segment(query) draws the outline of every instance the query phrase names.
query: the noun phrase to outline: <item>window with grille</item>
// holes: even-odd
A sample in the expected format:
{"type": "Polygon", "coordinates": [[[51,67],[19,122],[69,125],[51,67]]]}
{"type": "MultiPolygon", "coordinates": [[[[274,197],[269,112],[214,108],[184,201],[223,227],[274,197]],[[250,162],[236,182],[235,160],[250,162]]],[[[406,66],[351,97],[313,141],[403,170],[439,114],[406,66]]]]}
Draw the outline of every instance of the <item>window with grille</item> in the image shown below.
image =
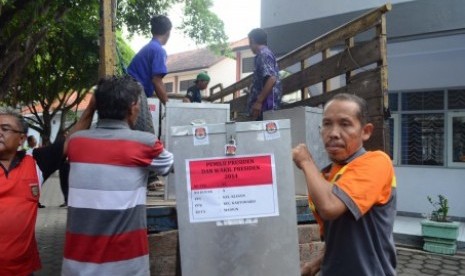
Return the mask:
{"type": "Polygon", "coordinates": [[[242,73],[249,73],[254,71],[254,57],[249,57],[247,58],[243,58],[242,61],[242,73]]]}
{"type": "Polygon", "coordinates": [[[454,166],[465,167],[465,112],[453,112],[449,114],[448,122],[449,138],[448,140],[451,145],[449,148],[449,166],[454,166]]]}
{"type": "Polygon", "coordinates": [[[391,149],[389,153],[395,164],[402,165],[453,166],[465,167],[465,89],[446,90],[415,92],[390,92],[389,97],[389,105],[392,112],[392,117],[389,121],[391,140],[390,138],[391,149]],[[395,162],[397,153],[399,157],[395,162]]]}
{"type": "Polygon", "coordinates": [[[443,155],[444,157],[444,115],[439,113],[437,114],[414,114],[402,115],[401,123],[402,127],[401,149],[402,155],[402,164],[409,165],[429,165],[440,166],[444,164],[443,155]]]}
{"type": "Polygon", "coordinates": [[[169,83],[165,83],[165,89],[167,93],[172,93],[173,91],[173,82],[167,82],[169,83]]]}
{"type": "Polygon", "coordinates": [[[189,79],[191,80],[186,80],[180,81],[180,91],[187,91],[188,88],[195,84],[195,79],[189,79]]]}

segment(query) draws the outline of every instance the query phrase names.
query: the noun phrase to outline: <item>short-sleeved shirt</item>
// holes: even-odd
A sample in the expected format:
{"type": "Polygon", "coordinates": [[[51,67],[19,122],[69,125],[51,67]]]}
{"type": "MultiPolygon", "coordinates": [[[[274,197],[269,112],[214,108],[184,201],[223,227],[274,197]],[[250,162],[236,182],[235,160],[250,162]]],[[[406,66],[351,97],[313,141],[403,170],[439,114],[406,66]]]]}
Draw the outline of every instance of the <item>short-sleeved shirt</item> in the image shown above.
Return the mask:
{"type": "Polygon", "coordinates": [[[199,88],[195,85],[188,88],[188,89],[185,97],[189,99],[191,103],[201,103],[201,92],[199,88]]]}
{"type": "Polygon", "coordinates": [[[41,185],[53,172],[57,170],[63,158],[63,142],[61,141],[46,147],[38,148],[27,152],[19,150],[8,169],[0,165],[0,275],[7,276],[28,275],[37,270],[41,267],[37,244],[35,237],[35,227],[37,216],[37,210],[41,185]]]}
{"type": "Polygon", "coordinates": [[[150,97],[154,94],[155,88],[151,79],[155,76],[159,76],[163,77],[168,73],[166,65],[167,55],[165,50],[157,39],[154,38],[136,54],[127,69],[129,75],[133,77],[143,85],[147,97],[150,97]]]}
{"type": "Polygon", "coordinates": [[[282,88],[281,81],[279,77],[279,68],[275,57],[271,50],[267,47],[263,47],[258,54],[254,57],[254,63],[255,67],[253,77],[253,81],[247,104],[249,114],[251,114],[253,104],[256,102],[258,96],[262,91],[265,83],[268,78],[274,75],[277,79],[273,87],[271,92],[263,103],[262,107],[262,111],[275,110],[279,108],[280,106],[282,94],[282,88]]]}
{"type": "Polygon", "coordinates": [[[317,209],[315,214],[320,222],[324,221],[324,238],[326,245],[325,256],[321,269],[323,275],[396,275],[396,256],[393,235],[393,228],[396,211],[396,186],[394,170],[390,158],[384,153],[380,151],[372,151],[364,154],[356,158],[346,165],[332,164],[331,168],[324,174],[326,179],[333,183],[332,192],[347,206],[348,211],[336,219],[323,221],[318,216],[317,209]]]}
{"type": "Polygon", "coordinates": [[[149,275],[149,264],[146,213],[146,187],[149,169],[163,175],[168,172],[173,162],[173,155],[165,150],[154,134],[130,129],[128,124],[122,121],[104,119],[98,122],[97,128],[77,132],[70,137],[68,148],[68,156],[70,167],[67,224],[62,271],[62,275],[149,275]]]}

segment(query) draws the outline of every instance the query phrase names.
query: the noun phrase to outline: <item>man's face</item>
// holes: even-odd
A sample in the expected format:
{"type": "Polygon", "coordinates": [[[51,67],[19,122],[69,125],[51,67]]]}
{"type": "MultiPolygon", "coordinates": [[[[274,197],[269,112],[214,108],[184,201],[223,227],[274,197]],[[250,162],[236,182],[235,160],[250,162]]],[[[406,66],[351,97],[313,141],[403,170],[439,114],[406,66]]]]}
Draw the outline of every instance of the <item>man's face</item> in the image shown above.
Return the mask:
{"type": "Polygon", "coordinates": [[[253,39],[249,38],[249,46],[252,52],[256,55],[258,52],[258,44],[255,43],[253,39]]]}
{"type": "Polygon", "coordinates": [[[19,146],[22,145],[25,140],[26,136],[23,132],[23,130],[19,124],[18,120],[14,116],[4,115],[0,115],[0,157],[3,157],[9,154],[15,154],[19,146]]]}
{"type": "Polygon", "coordinates": [[[201,80],[199,82],[199,89],[202,90],[206,89],[208,87],[209,81],[201,80]]]}
{"type": "Polygon", "coordinates": [[[355,152],[362,147],[364,141],[368,140],[371,134],[372,128],[371,124],[362,125],[357,116],[359,109],[358,105],[354,102],[350,101],[335,100],[328,103],[324,110],[322,123],[321,134],[325,147],[330,159],[334,162],[340,162],[345,160],[355,153],[355,152]]]}

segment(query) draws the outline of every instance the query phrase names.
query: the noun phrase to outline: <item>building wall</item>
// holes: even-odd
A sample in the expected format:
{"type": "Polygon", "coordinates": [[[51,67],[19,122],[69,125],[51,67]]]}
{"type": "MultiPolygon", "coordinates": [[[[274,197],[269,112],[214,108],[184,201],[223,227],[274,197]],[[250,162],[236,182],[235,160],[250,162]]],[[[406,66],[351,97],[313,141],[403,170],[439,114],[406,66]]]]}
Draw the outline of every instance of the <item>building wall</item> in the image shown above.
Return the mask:
{"type": "Polygon", "coordinates": [[[465,85],[465,34],[460,34],[456,35],[436,37],[399,42],[392,42],[388,43],[388,61],[389,75],[388,77],[390,90],[411,90],[427,88],[431,89],[435,88],[458,87],[465,85]]]}
{"type": "MultiPolygon", "coordinates": [[[[465,68],[465,34],[457,35],[438,37],[391,43],[388,44],[389,90],[394,91],[408,92],[427,91],[433,91],[454,88],[465,88],[465,80],[464,76],[465,68]]],[[[465,202],[462,197],[465,192],[465,167],[455,167],[447,161],[450,153],[446,150],[452,148],[447,115],[460,110],[450,111],[446,109],[444,121],[444,148],[444,165],[438,167],[428,166],[410,166],[402,164],[401,160],[395,160],[398,179],[398,210],[423,214],[431,211],[431,206],[426,199],[427,195],[445,194],[448,198],[450,205],[450,216],[465,217],[465,202]]],[[[394,147],[398,156],[402,154],[399,148],[402,140],[401,128],[405,127],[399,117],[397,131],[392,132],[399,142],[394,147]]],[[[422,113],[435,113],[440,111],[434,110],[426,111],[422,113]]],[[[411,111],[404,114],[413,114],[419,111],[411,111]]],[[[393,115],[399,113],[394,110],[393,115]]]]}
{"type": "Polygon", "coordinates": [[[465,169],[455,168],[440,168],[426,167],[404,166],[396,166],[395,169],[397,177],[398,189],[398,205],[397,207],[398,211],[417,213],[423,215],[430,213],[433,209],[431,205],[427,200],[427,195],[434,197],[439,194],[443,194],[448,198],[450,207],[449,216],[465,218],[465,202],[462,197],[465,193],[465,169]]]}
{"type": "Polygon", "coordinates": [[[228,58],[217,63],[208,69],[208,74],[212,77],[206,92],[209,96],[209,88],[214,86],[218,84],[222,84],[223,88],[225,88],[236,82],[236,60],[228,58]]]}
{"type": "MultiPolygon", "coordinates": [[[[387,14],[388,44],[388,73],[389,89],[393,94],[398,92],[409,93],[440,90],[447,96],[449,90],[465,89],[465,19],[463,15],[465,8],[463,1],[453,0],[436,1],[428,0],[416,1],[393,1],[393,10],[387,14]]],[[[448,160],[454,151],[452,147],[449,115],[454,114],[465,114],[465,106],[450,111],[446,102],[441,110],[429,110],[392,112],[394,124],[392,138],[394,145],[394,161],[398,182],[398,211],[422,214],[429,213],[432,209],[426,198],[427,195],[445,194],[448,198],[450,206],[450,215],[465,218],[465,202],[462,197],[465,192],[465,162],[451,165],[448,160]],[[434,147],[444,147],[442,155],[444,163],[440,165],[405,165],[402,160],[407,153],[400,149],[406,125],[402,120],[402,114],[423,114],[427,117],[431,113],[443,114],[441,136],[433,141],[438,142],[434,147]]],[[[262,6],[262,27],[267,29],[271,46],[282,55],[328,31],[360,15],[366,9],[377,7],[385,3],[385,1],[364,1],[320,0],[310,1],[298,0],[292,5],[287,5],[285,0],[268,0],[262,6]]],[[[423,133],[417,135],[420,140],[424,140],[423,133]]],[[[404,151],[408,149],[409,144],[404,144],[404,151]]]]}
{"type": "Polygon", "coordinates": [[[407,2],[413,0],[393,0],[389,1],[383,0],[358,1],[336,0],[293,0],[291,6],[287,0],[268,0],[262,1],[261,10],[261,24],[262,28],[266,28],[303,21],[339,14],[355,11],[369,9],[381,6],[388,2],[393,4],[401,2],[407,2]]]}

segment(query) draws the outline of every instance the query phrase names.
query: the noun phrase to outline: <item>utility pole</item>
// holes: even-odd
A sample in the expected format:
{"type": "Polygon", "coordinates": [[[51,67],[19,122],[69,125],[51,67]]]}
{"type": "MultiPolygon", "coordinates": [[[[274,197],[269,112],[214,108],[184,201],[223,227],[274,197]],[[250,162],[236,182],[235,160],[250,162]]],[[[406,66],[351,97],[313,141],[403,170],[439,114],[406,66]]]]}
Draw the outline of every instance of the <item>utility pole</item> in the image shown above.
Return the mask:
{"type": "Polygon", "coordinates": [[[115,34],[116,24],[115,20],[116,10],[116,0],[100,0],[100,50],[99,73],[99,77],[102,78],[102,77],[115,75],[116,57],[116,41],[115,34]]]}

